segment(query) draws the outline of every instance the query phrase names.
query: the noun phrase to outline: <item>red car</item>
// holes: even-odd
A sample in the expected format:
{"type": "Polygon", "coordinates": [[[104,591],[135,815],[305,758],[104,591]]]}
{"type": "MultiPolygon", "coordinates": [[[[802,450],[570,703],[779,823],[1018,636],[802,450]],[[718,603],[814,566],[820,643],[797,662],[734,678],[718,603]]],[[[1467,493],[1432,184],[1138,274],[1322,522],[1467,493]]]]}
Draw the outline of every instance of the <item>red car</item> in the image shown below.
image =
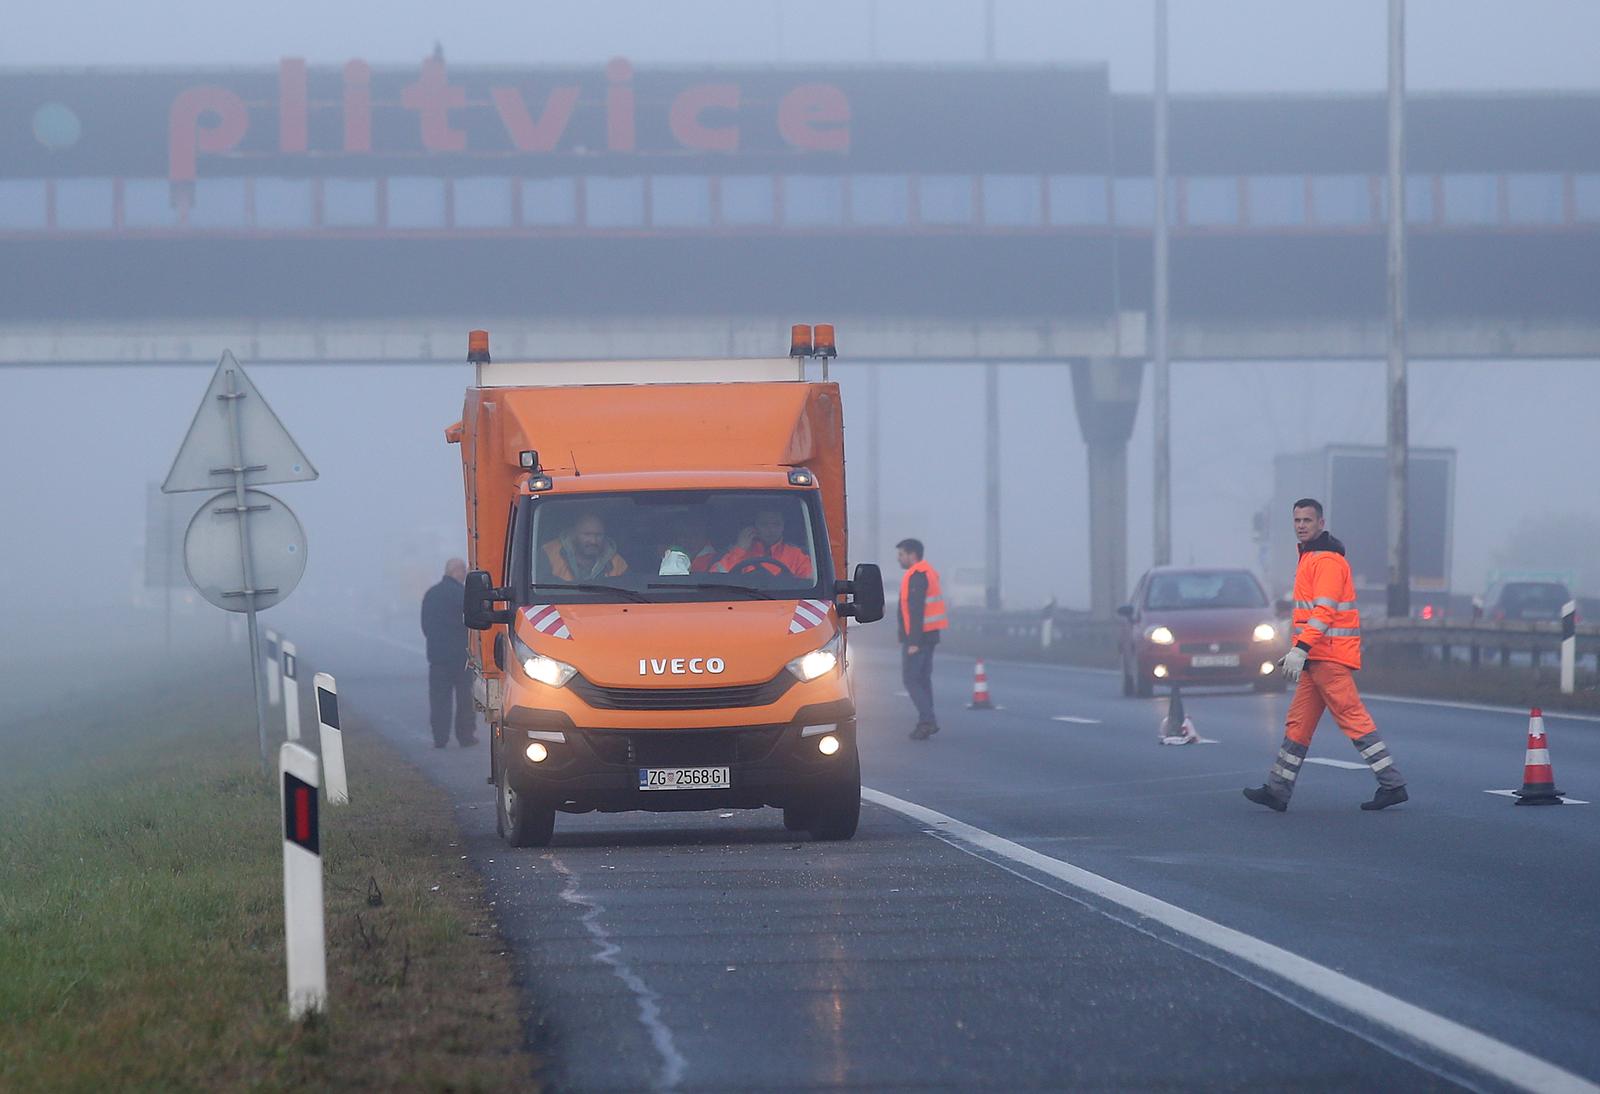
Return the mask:
{"type": "Polygon", "coordinates": [[[1251,684],[1259,690],[1284,690],[1284,681],[1277,664],[1289,647],[1288,625],[1278,615],[1254,574],[1244,569],[1157,567],[1143,574],[1129,603],[1117,609],[1125,621],[1119,641],[1124,695],[1148,697],[1156,685],[1251,684]]]}

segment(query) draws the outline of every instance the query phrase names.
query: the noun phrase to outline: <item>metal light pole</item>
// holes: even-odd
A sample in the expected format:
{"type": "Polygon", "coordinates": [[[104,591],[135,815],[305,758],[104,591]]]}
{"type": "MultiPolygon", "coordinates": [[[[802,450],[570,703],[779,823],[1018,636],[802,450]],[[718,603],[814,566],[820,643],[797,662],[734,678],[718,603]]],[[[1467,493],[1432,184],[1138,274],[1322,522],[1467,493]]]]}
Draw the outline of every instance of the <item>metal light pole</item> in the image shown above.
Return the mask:
{"type": "Polygon", "coordinates": [[[1391,618],[1408,618],[1410,573],[1407,530],[1408,410],[1406,343],[1405,197],[1404,186],[1404,95],[1405,81],[1404,0],[1388,0],[1388,153],[1387,296],[1390,329],[1387,350],[1388,575],[1387,610],[1391,618]]]}
{"type": "MultiPolygon", "coordinates": [[[[985,608],[997,611],[1001,606],[1000,584],[1001,540],[999,386],[998,365],[990,361],[984,365],[985,393],[985,509],[986,527],[985,550],[985,608]]],[[[996,57],[995,0],[985,0],[985,62],[993,64],[996,57]]]]}
{"type": "Polygon", "coordinates": [[[1153,367],[1153,557],[1154,565],[1168,565],[1171,561],[1171,527],[1170,370],[1168,335],[1169,267],[1167,186],[1168,182],[1168,35],[1167,0],[1155,0],[1154,138],[1153,287],[1151,336],[1153,367]]]}

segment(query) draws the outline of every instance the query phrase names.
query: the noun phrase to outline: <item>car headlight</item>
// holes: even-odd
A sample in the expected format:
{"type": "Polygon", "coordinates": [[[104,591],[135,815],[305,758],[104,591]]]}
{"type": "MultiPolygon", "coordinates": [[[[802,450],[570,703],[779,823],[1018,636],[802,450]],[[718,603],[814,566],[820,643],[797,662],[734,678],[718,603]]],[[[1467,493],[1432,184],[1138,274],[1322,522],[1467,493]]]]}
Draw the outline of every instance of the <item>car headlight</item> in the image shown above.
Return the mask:
{"type": "Polygon", "coordinates": [[[1271,623],[1261,623],[1254,628],[1253,635],[1254,642],[1269,642],[1274,640],[1277,636],[1276,628],[1271,623]]]}
{"type": "Polygon", "coordinates": [[[511,645],[516,661],[529,678],[548,686],[558,688],[563,686],[577,673],[575,667],[533,650],[512,630],[511,635],[511,645]]]}
{"type": "Polygon", "coordinates": [[[1146,631],[1145,637],[1151,642],[1158,645],[1169,645],[1175,643],[1175,636],[1167,626],[1155,626],[1146,631]]]}
{"type": "Polygon", "coordinates": [[[789,662],[786,667],[799,681],[806,682],[814,680],[834,670],[838,664],[843,631],[834,634],[823,646],[789,662]]]}

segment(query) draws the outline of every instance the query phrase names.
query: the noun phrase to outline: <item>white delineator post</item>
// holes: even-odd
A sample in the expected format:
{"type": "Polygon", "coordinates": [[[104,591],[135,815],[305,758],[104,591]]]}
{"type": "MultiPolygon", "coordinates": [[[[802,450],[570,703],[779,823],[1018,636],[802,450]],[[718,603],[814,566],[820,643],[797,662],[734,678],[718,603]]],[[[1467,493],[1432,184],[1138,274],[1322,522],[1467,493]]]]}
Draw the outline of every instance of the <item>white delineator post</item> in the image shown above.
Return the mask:
{"type": "Polygon", "coordinates": [[[318,811],[318,764],[316,755],[299,744],[287,742],[280,747],[280,760],[284,847],[284,900],[288,1007],[292,1021],[314,1012],[325,1011],[327,1002],[323,888],[318,811]]]}
{"type": "Polygon", "coordinates": [[[298,687],[296,646],[285,639],[280,645],[281,654],[280,661],[282,672],[282,688],[285,716],[286,739],[295,742],[300,741],[300,708],[298,687]]]}
{"type": "Polygon", "coordinates": [[[269,706],[277,706],[280,701],[280,640],[275,630],[267,629],[265,633],[265,648],[267,699],[269,706]]]}
{"type": "Polygon", "coordinates": [[[1577,605],[1575,600],[1570,600],[1563,605],[1561,613],[1562,636],[1560,650],[1560,689],[1563,694],[1572,694],[1575,689],[1576,643],[1576,621],[1577,605]]]}
{"type": "Polygon", "coordinates": [[[349,799],[347,780],[338,710],[337,688],[334,677],[326,673],[316,673],[314,683],[320,731],[320,743],[327,798],[330,804],[347,804],[349,799]]]}

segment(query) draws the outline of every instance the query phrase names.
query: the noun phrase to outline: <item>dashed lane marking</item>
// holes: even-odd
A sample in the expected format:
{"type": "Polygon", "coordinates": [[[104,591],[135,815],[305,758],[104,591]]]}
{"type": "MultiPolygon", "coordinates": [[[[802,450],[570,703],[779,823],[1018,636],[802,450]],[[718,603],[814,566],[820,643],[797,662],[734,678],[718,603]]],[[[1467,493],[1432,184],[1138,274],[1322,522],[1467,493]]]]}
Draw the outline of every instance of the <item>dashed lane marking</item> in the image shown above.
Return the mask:
{"type": "MultiPolygon", "coordinates": [[[[1502,796],[1511,797],[1516,797],[1517,791],[1510,789],[1502,789],[1498,790],[1486,790],[1485,793],[1502,796]]],[[[1558,795],[1565,804],[1591,804],[1590,801],[1573,798],[1563,795],[1558,795]]]]}
{"type": "Polygon", "coordinates": [[[1315,764],[1347,770],[1367,770],[1367,765],[1364,763],[1317,757],[1305,757],[1304,762],[1310,764],[1315,764]]]}
{"type": "MultiPolygon", "coordinates": [[[[1126,919],[1094,902],[1085,905],[1234,973],[1315,1016],[1341,1024],[1275,987],[1284,983],[1400,1036],[1459,1064],[1527,1091],[1600,1093],[1600,1085],[1478,1031],[1431,1012],[1287,950],[923,806],[864,786],[862,797],[928,827],[925,831],[1002,869],[1012,872],[1008,862],[1054,879],[1199,944],[1195,949],[1168,935],[1152,933],[1139,919],[1126,919]],[[1208,951],[1217,951],[1264,974],[1262,980],[1218,960],[1208,951]]],[[[1406,1059],[1402,1046],[1351,1030],[1368,1041],[1406,1059]]],[[[1017,874],[1044,888],[1061,892],[1028,874],[1017,874]]]]}
{"type": "Polygon", "coordinates": [[[1076,724],[1094,725],[1101,724],[1101,720],[1099,719],[1067,715],[1057,715],[1052,717],[1052,720],[1060,722],[1076,724]]]}

